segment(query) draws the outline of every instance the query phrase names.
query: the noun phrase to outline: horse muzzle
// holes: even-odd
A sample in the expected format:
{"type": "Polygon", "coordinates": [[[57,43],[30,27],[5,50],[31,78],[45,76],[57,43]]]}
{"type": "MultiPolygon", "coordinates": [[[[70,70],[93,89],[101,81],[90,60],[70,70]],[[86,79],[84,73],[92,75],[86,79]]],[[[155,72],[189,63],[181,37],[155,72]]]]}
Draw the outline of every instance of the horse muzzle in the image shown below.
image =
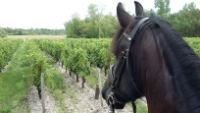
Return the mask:
{"type": "Polygon", "coordinates": [[[115,109],[123,109],[125,105],[126,104],[120,101],[115,97],[113,92],[111,92],[106,99],[106,101],[109,107],[115,109]]]}

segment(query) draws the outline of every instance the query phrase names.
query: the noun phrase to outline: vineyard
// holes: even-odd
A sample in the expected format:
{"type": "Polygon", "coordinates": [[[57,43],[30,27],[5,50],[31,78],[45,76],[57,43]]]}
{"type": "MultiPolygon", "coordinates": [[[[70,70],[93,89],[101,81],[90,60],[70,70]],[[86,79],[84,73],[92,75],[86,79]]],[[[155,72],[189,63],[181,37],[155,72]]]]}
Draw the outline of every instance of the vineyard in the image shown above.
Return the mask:
{"type": "MultiPolygon", "coordinates": [[[[109,71],[110,65],[114,63],[114,57],[110,54],[109,47],[112,40],[107,38],[103,39],[66,38],[68,39],[31,39],[27,40],[17,39],[0,39],[0,113],[41,113],[40,108],[41,90],[41,74],[44,73],[46,97],[47,95],[46,109],[48,113],[60,113],[83,112],[100,113],[107,112],[107,108],[105,102],[101,106],[100,95],[99,89],[102,86],[109,71]],[[100,87],[99,84],[99,75],[101,80],[100,87]],[[96,94],[99,99],[94,99],[96,94]],[[38,109],[38,111],[34,111],[34,109],[38,109]],[[9,65],[8,62],[12,62],[9,65]],[[34,104],[35,101],[38,104],[34,104]],[[97,71],[100,70],[100,73],[97,71]]],[[[185,38],[186,42],[191,46],[196,53],[200,56],[200,38],[185,38]]],[[[147,109],[144,100],[137,100],[137,113],[146,113],[147,109]]],[[[133,112],[129,104],[128,104],[124,110],[119,110],[120,113],[127,112],[133,112]]]]}
{"type": "Polygon", "coordinates": [[[2,70],[5,65],[6,67],[6,65],[11,58],[14,53],[18,47],[22,42],[22,40],[11,39],[13,40],[0,39],[0,70],[2,70]]]}

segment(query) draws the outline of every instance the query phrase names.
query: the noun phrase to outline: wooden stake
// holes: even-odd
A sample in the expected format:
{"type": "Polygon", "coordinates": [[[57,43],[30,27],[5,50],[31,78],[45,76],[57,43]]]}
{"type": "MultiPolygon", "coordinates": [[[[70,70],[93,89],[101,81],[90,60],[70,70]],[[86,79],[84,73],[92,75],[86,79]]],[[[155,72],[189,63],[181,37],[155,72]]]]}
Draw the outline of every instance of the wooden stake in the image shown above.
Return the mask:
{"type": "Polygon", "coordinates": [[[100,93],[100,98],[101,106],[103,106],[102,96],[101,91],[102,90],[101,85],[101,77],[100,70],[101,69],[97,68],[98,72],[99,85],[100,93]]]}
{"type": "Polygon", "coordinates": [[[98,84],[96,84],[95,94],[95,98],[96,100],[100,98],[99,97],[100,92],[98,84]]]}
{"type": "Polygon", "coordinates": [[[42,113],[43,113],[47,112],[45,110],[45,86],[44,77],[44,73],[41,73],[41,90],[42,96],[41,94],[42,106],[42,113]]]}

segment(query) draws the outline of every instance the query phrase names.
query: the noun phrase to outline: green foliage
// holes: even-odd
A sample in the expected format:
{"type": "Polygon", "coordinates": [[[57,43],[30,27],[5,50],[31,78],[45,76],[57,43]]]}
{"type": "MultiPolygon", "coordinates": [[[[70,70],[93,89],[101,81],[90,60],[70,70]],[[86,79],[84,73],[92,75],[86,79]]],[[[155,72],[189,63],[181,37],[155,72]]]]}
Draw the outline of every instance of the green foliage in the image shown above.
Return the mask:
{"type": "Polygon", "coordinates": [[[7,64],[11,58],[13,54],[22,42],[22,40],[20,39],[0,39],[0,70],[2,70],[7,64]]]}
{"type": "Polygon", "coordinates": [[[82,37],[84,34],[83,29],[84,31],[84,21],[81,20],[77,17],[73,17],[75,18],[71,18],[73,19],[65,24],[65,25],[67,37],[74,37],[74,38],[78,37],[82,37]]]}
{"type": "Polygon", "coordinates": [[[103,12],[99,10],[98,9],[96,5],[92,4],[88,6],[88,14],[89,16],[83,20],[82,20],[77,17],[73,17],[72,20],[69,21],[65,23],[65,28],[67,36],[70,37],[76,38],[79,37],[79,38],[82,37],[92,38],[93,37],[110,37],[114,34],[117,29],[118,23],[116,18],[110,14],[106,15],[103,15],[103,12]]]}
{"type": "Polygon", "coordinates": [[[80,76],[86,77],[84,76],[89,76],[91,71],[90,66],[97,67],[103,69],[108,70],[112,60],[111,56],[110,58],[108,52],[109,45],[111,40],[109,39],[83,39],[77,38],[79,39],[72,39],[68,38],[66,39],[55,40],[47,39],[41,39],[35,40],[36,42],[40,47],[42,49],[52,56],[52,57],[56,58],[56,56],[59,56],[57,60],[63,62],[66,68],[70,71],[80,76]],[[58,54],[59,55],[54,55],[55,51],[59,51],[58,54]],[[58,45],[60,44],[59,48],[55,46],[59,46],[58,45]]]}
{"type": "Polygon", "coordinates": [[[106,68],[110,66],[111,60],[111,59],[108,54],[109,51],[108,51],[110,40],[108,39],[92,39],[87,41],[91,42],[89,44],[86,40],[85,42],[85,44],[83,40],[81,40],[82,44],[81,44],[82,46],[80,47],[86,49],[88,53],[87,52],[88,56],[87,54],[88,59],[90,62],[92,66],[97,67],[103,69],[101,68],[106,68]]]}
{"type": "MultiPolygon", "coordinates": [[[[42,51],[40,49],[35,40],[27,40],[25,46],[26,50],[25,51],[25,58],[26,66],[29,66],[31,69],[31,74],[30,72],[32,82],[31,83],[40,88],[41,82],[41,72],[43,72],[45,76],[45,84],[48,89],[58,100],[61,106],[61,108],[64,112],[65,110],[63,103],[63,98],[59,98],[64,96],[61,94],[63,93],[56,93],[59,92],[65,92],[65,88],[64,77],[61,73],[57,71],[55,65],[54,67],[54,62],[52,58],[53,57],[48,56],[42,51]]],[[[56,58],[59,52],[60,51],[56,51],[60,48],[59,42],[58,45],[51,48],[49,49],[53,49],[54,47],[54,51],[52,53],[56,58]]]]}
{"type": "Polygon", "coordinates": [[[137,111],[135,112],[142,113],[148,113],[148,109],[147,106],[145,106],[143,102],[141,101],[143,100],[136,100],[135,105],[136,103],[137,109],[137,111]]]}
{"type": "Polygon", "coordinates": [[[7,34],[5,30],[1,28],[0,29],[0,38],[2,38],[6,37],[7,34]]]}
{"type": "MultiPolygon", "coordinates": [[[[88,17],[82,20],[80,18],[76,17],[72,18],[73,19],[67,22],[66,21],[65,27],[66,33],[68,37],[78,38],[83,37],[89,38],[96,37],[94,38],[101,37],[112,37],[115,32],[116,32],[118,25],[118,23],[116,17],[111,15],[111,14],[104,15],[103,12],[98,9],[96,5],[92,4],[88,7],[88,17]]],[[[156,13],[161,17],[166,20],[183,36],[196,37],[200,36],[200,32],[198,31],[200,28],[200,20],[199,22],[200,14],[200,9],[197,8],[193,2],[185,5],[182,10],[176,13],[170,14],[170,10],[169,3],[170,5],[170,0],[155,0],[154,4],[156,9],[157,9],[156,13]]],[[[151,11],[145,10],[145,11],[149,17],[151,11]]]]}
{"type": "Polygon", "coordinates": [[[157,10],[157,14],[163,18],[164,19],[168,21],[182,36],[192,37],[196,37],[200,36],[200,31],[199,33],[200,25],[200,20],[199,22],[200,14],[200,9],[199,9],[196,7],[194,2],[188,3],[190,4],[185,4],[182,10],[178,11],[180,12],[170,14],[170,10],[169,6],[170,0],[155,0],[155,4],[154,2],[155,8],[159,9],[157,10]]]}
{"type": "MultiPolygon", "coordinates": [[[[41,82],[40,77],[41,79],[41,73],[44,72],[45,78],[45,83],[48,88],[52,91],[56,89],[56,90],[58,89],[63,90],[64,88],[64,78],[61,74],[56,71],[55,67],[53,67],[51,63],[52,63],[52,59],[47,57],[46,56],[40,49],[38,45],[36,44],[34,40],[29,40],[28,42],[27,40],[25,47],[26,49],[25,54],[26,52],[25,58],[26,56],[26,63],[27,61],[29,66],[30,64],[33,78],[33,84],[36,86],[40,87],[41,82]]],[[[56,48],[54,48],[53,56],[54,54],[56,58],[58,53],[57,50],[59,50],[59,47],[52,46],[56,48]]],[[[43,46],[44,48],[44,43],[43,46]]]]}
{"type": "Polygon", "coordinates": [[[63,29],[43,29],[45,28],[37,29],[17,29],[7,28],[3,28],[7,33],[9,35],[64,35],[65,34],[65,30],[63,29]]]}
{"type": "Polygon", "coordinates": [[[199,37],[193,38],[189,37],[191,38],[185,38],[185,40],[190,46],[199,57],[200,57],[200,38],[199,37]]]}
{"type": "MultiPolygon", "coordinates": [[[[24,52],[24,47],[20,47],[17,51],[15,57],[12,57],[12,62],[6,72],[2,73],[0,73],[0,113],[27,113],[26,109],[25,100],[27,92],[27,79],[30,74],[30,68],[28,67],[24,67],[23,64],[24,56],[23,58],[24,52]]],[[[17,40],[21,41],[20,39],[17,40]]],[[[15,41],[17,41],[16,39],[15,41]]]]}
{"type": "Polygon", "coordinates": [[[72,65],[71,69],[72,67],[73,72],[81,76],[85,76],[89,75],[88,70],[89,63],[87,57],[86,58],[87,54],[86,51],[80,48],[75,48],[70,51],[74,53],[70,53],[70,60],[72,65]]]}
{"type": "Polygon", "coordinates": [[[175,27],[178,32],[183,36],[196,37],[200,36],[200,31],[199,33],[200,25],[200,9],[197,9],[194,3],[189,3],[191,4],[185,4],[184,8],[177,13],[172,14],[166,19],[170,22],[168,23],[171,23],[173,27],[175,27]]]}
{"type": "MultiPolygon", "coordinates": [[[[21,113],[28,112],[24,102],[25,102],[28,86],[33,84],[37,86],[41,85],[40,84],[40,76],[41,72],[44,72],[45,78],[45,83],[48,88],[47,89],[52,93],[58,98],[59,98],[59,102],[63,102],[62,95],[62,93],[55,93],[58,92],[64,92],[65,88],[64,80],[64,76],[56,70],[55,66],[52,63],[52,58],[46,57],[46,56],[39,48],[35,43],[33,40],[27,40],[20,49],[16,52],[16,56],[12,58],[12,63],[9,67],[7,71],[3,73],[0,73],[0,113],[21,113]]],[[[13,45],[18,41],[23,41],[20,39],[14,39],[12,43],[13,43],[13,45]]],[[[7,39],[7,41],[12,41],[12,39],[7,39]]],[[[62,107],[63,111],[66,108],[62,107]]],[[[63,103],[62,106],[64,106],[63,103]]]]}
{"type": "Polygon", "coordinates": [[[46,78],[45,76],[46,81],[45,79],[46,87],[47,85],[51,92],[54,92],[56,90],[60,90],[64,91],[65,87],[64,79],[63,75],[60,73],[61,72],[55,71],[56,70],[55,66],[51,65],[53,64],[48,64],[46,67],[45,74],[46,78]]]}
{"type": "Polygon", "coordinates": [[[116,18],[117,17],[115,17],[111,15],[104,15],[101,21],[100,22],[100,37],[112,37],[114,33],[115,33],[118,28],[118,22],[116,18]]]}
{"type": "Polygon", "coordinates": [[[40,82],[41,73],[44,72],[44,68],[46,63],[46,57],[39,48],[33,41],[28,41],[25,46],[26,50],[25,53],[26,53],[25,57],[26,55],[26,62],[28,62],[31,66],[31,68],[33,76],[33,84],[38,87],[40,87],[41,81],[40,82]]]}
{"type": "Polygon", "coordinates": [[[90,4],[88,8],[88,12],[90,17],[94,17],[97,16],[98,9],[96,5],[94,4],[90,4]]]}
{"type": "Polygon", "coordinates": [[[55,61],[59,61],[60,58],[61,60],[62,50],[63,52],[64,43],[62,41],[58,41],[53,39],[45,40],[47,39],[38,39],[40,40],[35,40],[38,45],[39,45],[42,50],[44,50],[49,54],[57,60],[55,61]]]}
{"type": "Polygon", "coordinates": [[[170,2],[170,0],[155,0],[155,4],[154,2],[155,8],[158,8],[157,14],[161,16],[162,18],[166,18],[169,14],[170,10],[169,6],[170,2]]]}
{"type": "MultiPolygon", "coordinates": [[[[54,63],[53,59],[49,56],[44,53],[43,51],[45,51],[59,61],[63,62],[67,69],[81,76],[85,77],[91,87],[94,87],[97,81],[97,76],[93,76],[94,73],[90,74],[87,72],[92,70],[91,68],[97,67],[103,69],[110,66],[111,63],[113,63],[113,57],[109,55],[109,45],[111,41],[110,39],[82,39],[84,38],[72,39],[69,38],[65,39],[61,39],[55,40],[49,39],[45,39],[27,40],[24,47],[23,45],[18,51],[15,57],[13,57],[12,64],[6,72],[0,74],[0,113],[9,113],[13,112],[13,108],[19,109],[19,106],[21,106],[20,109],[27,109],[23,107],[24,103],[23,103],[26,96],[27,89],[27,85],[32,79],[31,84],[39,85],[41,69],[45,74],[45,83],[48,88],[54,95],[59,101],[63,102],[63,96],[61,95],[65,88],[63,75],[61,73],[57,72],[55,66],[51,63],[54,63]],[[43,50],[41,51],[40,48],[43,50]]],[[[16,42],[19,46],[23,41],[19,39],[0,39],[0,46],[5,48],[0,50],[7,50],[10,46],[14,46],[16,42]]],[[[200,38],[185,38],[185,39],[197,54],[200,56],[200,38]]],[[[146,106],[145,106],[139,101],[137,101],[138,111],[139,112],[143,113],[147,112],[146,106]]],[[[19,112],[24,111],[22,110],[18,110],[19,112]]],[[[9,49],[9,50],[16,51],[16,50],[9,49]]]]}

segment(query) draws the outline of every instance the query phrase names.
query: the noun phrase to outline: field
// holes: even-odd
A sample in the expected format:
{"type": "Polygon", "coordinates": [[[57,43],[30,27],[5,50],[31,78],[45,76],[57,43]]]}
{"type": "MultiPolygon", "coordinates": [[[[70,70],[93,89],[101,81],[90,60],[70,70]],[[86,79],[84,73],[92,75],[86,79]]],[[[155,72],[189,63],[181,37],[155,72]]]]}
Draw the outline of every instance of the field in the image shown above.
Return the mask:
{"type": "Polygon", "coordinates": [[[59,38],[66,38],[66,35],[8,35],[7,38],[20,38],[24,39],[27,38],[25,39],[39,38],[54,38],[52,39],[59,38]]]}
{"type": "MultiPolygon", "coordinates": [[[[94,99],[95,91],[97,89],[98,81],[98,69],[100,69],[101,84],[102,86],[109,71],[110,64],[114,63],[113,56],[109,52],[109,48],[111,39],[107,38],[97,39],[88,39],[80,38],[76,39],[72,38],[59,38],[55,39],[49,38],[36,38],[32,37],[28,39],[24,37],[23,39],[14,38],[0,39],[0,109],[0,113],[41,113],[42,108],[41,107],[40,93],[41,89],[41,74],[44,73],[45,77],[45,102],[47,113],[70,113],[74,112],[93,113],[91,112],[100,113],[108,112],[108,109],[104,101],[102,107],[100,99],[94,99]]],[[[196,53],[200,56],[200,38],[185,38],[186,42],[191,46],[196,53]]],[[[145,99],[141,99],[137,101],[137,113],[147,113],[147,108],[145,99]]],[[[118,113],[133,112],[129,104],[127,104],[126,108],[118,111],[118,113]]]]}

